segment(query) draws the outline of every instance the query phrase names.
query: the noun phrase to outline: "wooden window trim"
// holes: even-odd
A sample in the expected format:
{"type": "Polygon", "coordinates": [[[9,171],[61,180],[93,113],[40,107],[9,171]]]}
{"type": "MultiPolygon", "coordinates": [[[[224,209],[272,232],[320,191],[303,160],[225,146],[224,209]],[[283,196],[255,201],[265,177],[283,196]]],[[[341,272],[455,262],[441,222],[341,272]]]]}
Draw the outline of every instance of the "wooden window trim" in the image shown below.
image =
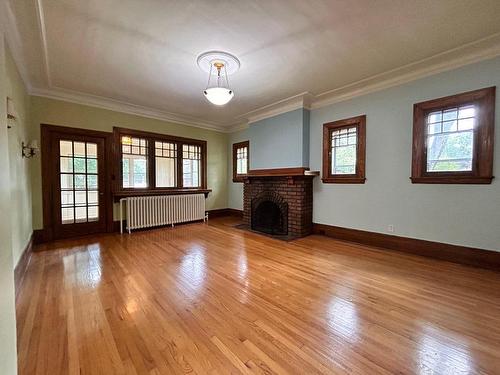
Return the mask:
{"type": "Polygon", "coordinates": [[[410,178],[413,183],[448,184],[490,184],[493,178],[493,160],[495,108],[495,87],[485,88],[414,104],[413,138],[412,151],[412,173],[410,178]],[[431,112],[465,105],[474,103],[479,109],[477,125],[474,131],[474,150],[472,164],[472,171],[460,172],[427,172],[426,167],[427,162],[426,135],[426,117],[431,112]]]}
{"type": "Polygon", "coordinates": [[[114,165],[114,178],[113,191],[115,196],[152,195],[191,192],[200,192],[207,193],[207,142],[202,140],[193,139],[137,130],[119,127],[113,127],[114,144],[113,155],[114,165]],[[148,163],[148,188],[123,188],[122,173],[122,161],[121,136],[130,136],[147,139],[148,143],[148,153],[147,157],[148,163]],[[155,147],[154,141],[172,142],[177,144],[177,186],[156,188],[155,147]],[[182,144],[196,145],[201,147],[201,186],[197,187],[182,187],[182,144]]]}
{"type": "Polygon", "coordinates": [[[248,174],[250,167],[249,163],[250,155],[249,141],[242,141],[244,142],[234,143],[233,145],[232,152],[233,174],[233,182],[244,182],[245,179],[248,174]],[[237,149],[242,148],[247,146],[247,174],[238,174],[237,171],[237,149]]]}
{"type": "Polygon", "coordinates": [[[323,183],[344,183],[361,184],[365,183],[366,143],[366,115],[353,117],[323,124],[323,168],[322,179],[323,183]],[[353,127],[354,125],[357,129],[356,168],[356,174],[334,175],[331,174],[331,160],[330,156],[331,144],[331,131],[353,127]]]}

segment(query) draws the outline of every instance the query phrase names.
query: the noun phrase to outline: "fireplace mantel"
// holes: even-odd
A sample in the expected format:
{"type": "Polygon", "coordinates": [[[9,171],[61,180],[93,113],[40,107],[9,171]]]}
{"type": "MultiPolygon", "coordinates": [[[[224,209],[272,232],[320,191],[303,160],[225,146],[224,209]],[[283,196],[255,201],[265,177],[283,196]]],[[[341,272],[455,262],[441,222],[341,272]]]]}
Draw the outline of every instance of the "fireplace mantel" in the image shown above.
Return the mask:
{"type": "Polygon", "coordinates": [[[264,169],[259,169],[249,170],[248,174],[244,177],[248,178],[269,177],[290,177],[303,176],[314,177],[319,175],[319,171],[312,171],[314,172],[309,171],[309,168],[303,167],[293,167],[291,168],[286,168],[264,169]]]}

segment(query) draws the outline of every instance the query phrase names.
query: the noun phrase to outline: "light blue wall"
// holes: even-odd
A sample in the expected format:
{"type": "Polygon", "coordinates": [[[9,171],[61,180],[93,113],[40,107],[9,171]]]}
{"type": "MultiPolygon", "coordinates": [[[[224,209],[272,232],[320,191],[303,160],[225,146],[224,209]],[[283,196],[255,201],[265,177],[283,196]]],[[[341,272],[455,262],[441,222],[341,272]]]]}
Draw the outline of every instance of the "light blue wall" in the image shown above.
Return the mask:
{"type": "Polygon", "coordinates": [[[304,125],[304,119],[308,119],[308,111],[303,109],[299,109],[288,112],[250,124],[248,131],[248,135],[250,142],[250,165],[252,169],[261,169],[308,166],[309,158],[309,142],[304,137],[304,132],[308,133],[307,129],[309,125],[304,125]]]}
{"type": "MultiPolygon", "coordinates": [[[[322,156],[322,123],[367,114],[367,139],[366,184],[323,184],[319,178],[315,178],[314,189],[313,222],[383,233],[387,233],[388,225],[393,224],[396,235],[486,249],[500,251],[500,182],[496,178],[491,185],[446,185],[412,184],[409,178],[411,170],[411,150],[414,103],[490,86],[500,86],[500,58],[496,58],[339,103],[311,111],[292,111],[251,125],[249,129],[231,134],[229,147],[235,142],[250,140],[251,158],[251,168],[289,167],[309,164],[310,170],[321,170],[322,156]],[[307,147],[301,148],[300,143],[309,143],[309,161],[303,153],[307,147]]],[[[500,92],[496,101],[496,129],[494,174],[500,179],[500,92]]],[[[228,201],[231,208],[242,209],[242,184],[233,184],[231,175],[228,201]]]]}
{"type": "Polygon", "coordinates": [[[242,209],[243,203],[243,183],[232,183],[232,144],[249,140],[250,146],[250,169],[261,169],[309,166],[309,111],[304,109],[298,109],[250,124],[249,128],[229,134],[228,155],[228,207],[236,209],[242,209]]]}
{"type": "MultiPolygon", "coordinates": [[[[396,235],[500,251],[500,183],[496,178],[491,185],[437,185],[415,184],[410,183],[413,113],[413,103],[491,86],[500,86],[500,57],[426,78],[410,83],[311,111],[310,128],[310,170],[321,170],[322,130],[323,123],[363,114],[367,114],[366,184],[323,184],[319,178],[314,179],[314,193],[313,222],[364,230],[385,233],[389,224],[394,224],[396,235]]],[[[497,93],[496,110],[496,130],[494,174],[500,178],[500,94],[497,93]]]]}
{"type": "Polygon", "coordinates": [[[303,144],[304,146],[302,151],[303,151],[302,159],[303,161],[302,166],[307,167],[309,167],[310,155],[310,111],[308,110],[303,110],[303,130],[302,134],[303,140],[303,144]]]}

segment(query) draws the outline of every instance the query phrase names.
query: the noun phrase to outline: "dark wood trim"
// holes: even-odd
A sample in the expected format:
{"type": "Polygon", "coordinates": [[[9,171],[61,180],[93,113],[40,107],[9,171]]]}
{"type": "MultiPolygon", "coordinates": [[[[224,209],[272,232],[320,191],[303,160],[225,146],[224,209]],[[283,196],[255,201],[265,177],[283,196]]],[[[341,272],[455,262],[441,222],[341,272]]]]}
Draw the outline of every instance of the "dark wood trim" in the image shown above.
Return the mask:
{"type": "Polygon", "coordinates": [[[358,243],[402,252],[451,262],[493,270],[500,271],[500,252],[486,250],[437,242],[384,234],[323,224],[313,223],[313,233],[318,234],[325,235],[336,239],[358,243]]]}
{"type": "Polygon", "coordinates": [[[410,177],[412,183],[433,184],[491,184],[492,180],[493,180],[494,176],[488,177],[461,176],[450,176],[445,178],[444,176],[438,176],[436,177],[410,177]]]}
{"type": "Polygon", "coordinates": [[[128,135],[140,137],[152,138],[156,140],[160,140],[174,142],[187,143],[201,145],[208,143],[204,140],[195,139],[176,136],[169,135],[167,134],[157,133],[139,130],[122,127],[113,127],[113,132],[117,132],[124,135],[128,135]]]}
{"type": "Polygon", "coordinates": [[[250,169],[250,162],[249,164],[250,156],[250,152],[249,141],[242,141],[244,142],[234,143],[232,149],[232,155],[233,177],[233,182],[244,182],[244,180],[246,176],[246,174],[238,174],[237,171],[237,149],[246,147],[247,149],[247,166],[248,172],[250,169]]]}
{"type": "Polygon", "coordinates": [[[36,245],[41,244],[47,242],[51,240],[44,229],[35,229],[33,232],[33,244],[36,245]]]}
{"type": "Polygon", "coordinates": [[[222,209],[215,209],[209,210],[207,211],[209,220],[212,218],[229,216],[242,218],[243,216],[243,210],[234,209],[230,208],[226,208],[222,209]]]}
{"type": "Polygon", "coordinates": [[[183,188],[182,183],[182,144],[187,144],[196,145],[201,147],[201,186],[192,190],[207,190],[207,141],[180,137],[120,127],[114,127],[113,130],[113,177],[113,191],[116,196],[152,195],[163,194],[168,191],[177,191],[190,188],[183,188]],[[121,148],[121,136],[126,135],[148,139],[148,188],[123,188],[121,168],[122,153],[121,148]],[[154,141],[161,141],[177,143],[177,186],[170,188],[156,188],[155,185],[156,178],[154,141]]]}
{"type": "Polygon", "coordinates": [[[144,193],[146,192],[140,190],[136,191],[128,191],[118,192],[113,194],[115,203],[121,198],[138,196],[167,195],[192,194],[204,193],[206,198],[211,191],[213,190],[209,189],[185,188],[181,189],[155,190],[150,192],[144,193]]]}
{"type": "Polygon", "coordinates": [[[366,115],[353,117],[323,124],[323,144],[322,183],[365,183],[366,147],[366,115]],[[356,125],[357,131],[356,158],[356,173],[347,175],[335,175],[331,174],[331,131],[347,128],[351,128],[356,125]]]}
{"type": "Polygon", "coordinates": [[[31,260],[33,250],[34,240],[34,233],[32,233],[28,242],[25,247],[19,260],[14,270],[15,294],[16,301],[20,291],[29,265],[31,260]]]}
{"type": "Polygon", "coordinates": [[[414,104],[412,156],[412,173],[410,178],[412,183],[451,184],[490,184],[493,178],[493,160],[495,109],[495,87],[489,87],[414,104]],[[477,125],[474,131],[474,152],[472,166],[472,171],[462,172],[427,172],[427,158],[426,137],[427,131],[426,118],[429,113],[438,110],[443,110],[472,103],[479,108],[477,125]]]}
{"type": "Polygon", "coordinates": [[[113,133],[49,124],[40,124],[41,130],[41,148],[42,182],[43,212],[43,230],[34,230],[36,243],[47,242],[55,238],[54,227],[54,218],[52,206],[54,200],[52,184],[53,182],[52,173],[51,144],[54,134],[67,134],[77,136],[84,136],[95,137],[104,139],[104,154],[105,176],[104,174],[106,204],[105,208],[106,222],[106,231],[113,232],[113,224],[112,173],[113,169],[110,167],[113,163],[112,157],[113,141],[113,133]]]}
{"type": "Polygon", "coordinates": [[[305,172],[309,170],[309,168],[303,167],[292,167],[290,168],[284,168],[264,169],[260,169],[250,170],[246,178],[251,177],[279,176],[304,176],[305,172]]]}

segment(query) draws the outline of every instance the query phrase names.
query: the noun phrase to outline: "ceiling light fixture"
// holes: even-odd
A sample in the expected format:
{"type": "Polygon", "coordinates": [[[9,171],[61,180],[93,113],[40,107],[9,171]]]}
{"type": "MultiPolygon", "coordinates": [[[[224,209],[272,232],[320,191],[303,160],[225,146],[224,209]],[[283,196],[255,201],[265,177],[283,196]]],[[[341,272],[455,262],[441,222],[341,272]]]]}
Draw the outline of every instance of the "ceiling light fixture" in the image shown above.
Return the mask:
{"type": "Polygon", "coordinates": [[[234,96],[234,91],[229,86],[228,75],[237,71],[240,66],[240,61],[235,56],[225,52],[217,51],[210,51],[200,55],[197,60],[198,65],[201,69],[209,74],[207,86],[203,93],[207,100],[214,104],[219,106],[227,104],[234,96]]]}

